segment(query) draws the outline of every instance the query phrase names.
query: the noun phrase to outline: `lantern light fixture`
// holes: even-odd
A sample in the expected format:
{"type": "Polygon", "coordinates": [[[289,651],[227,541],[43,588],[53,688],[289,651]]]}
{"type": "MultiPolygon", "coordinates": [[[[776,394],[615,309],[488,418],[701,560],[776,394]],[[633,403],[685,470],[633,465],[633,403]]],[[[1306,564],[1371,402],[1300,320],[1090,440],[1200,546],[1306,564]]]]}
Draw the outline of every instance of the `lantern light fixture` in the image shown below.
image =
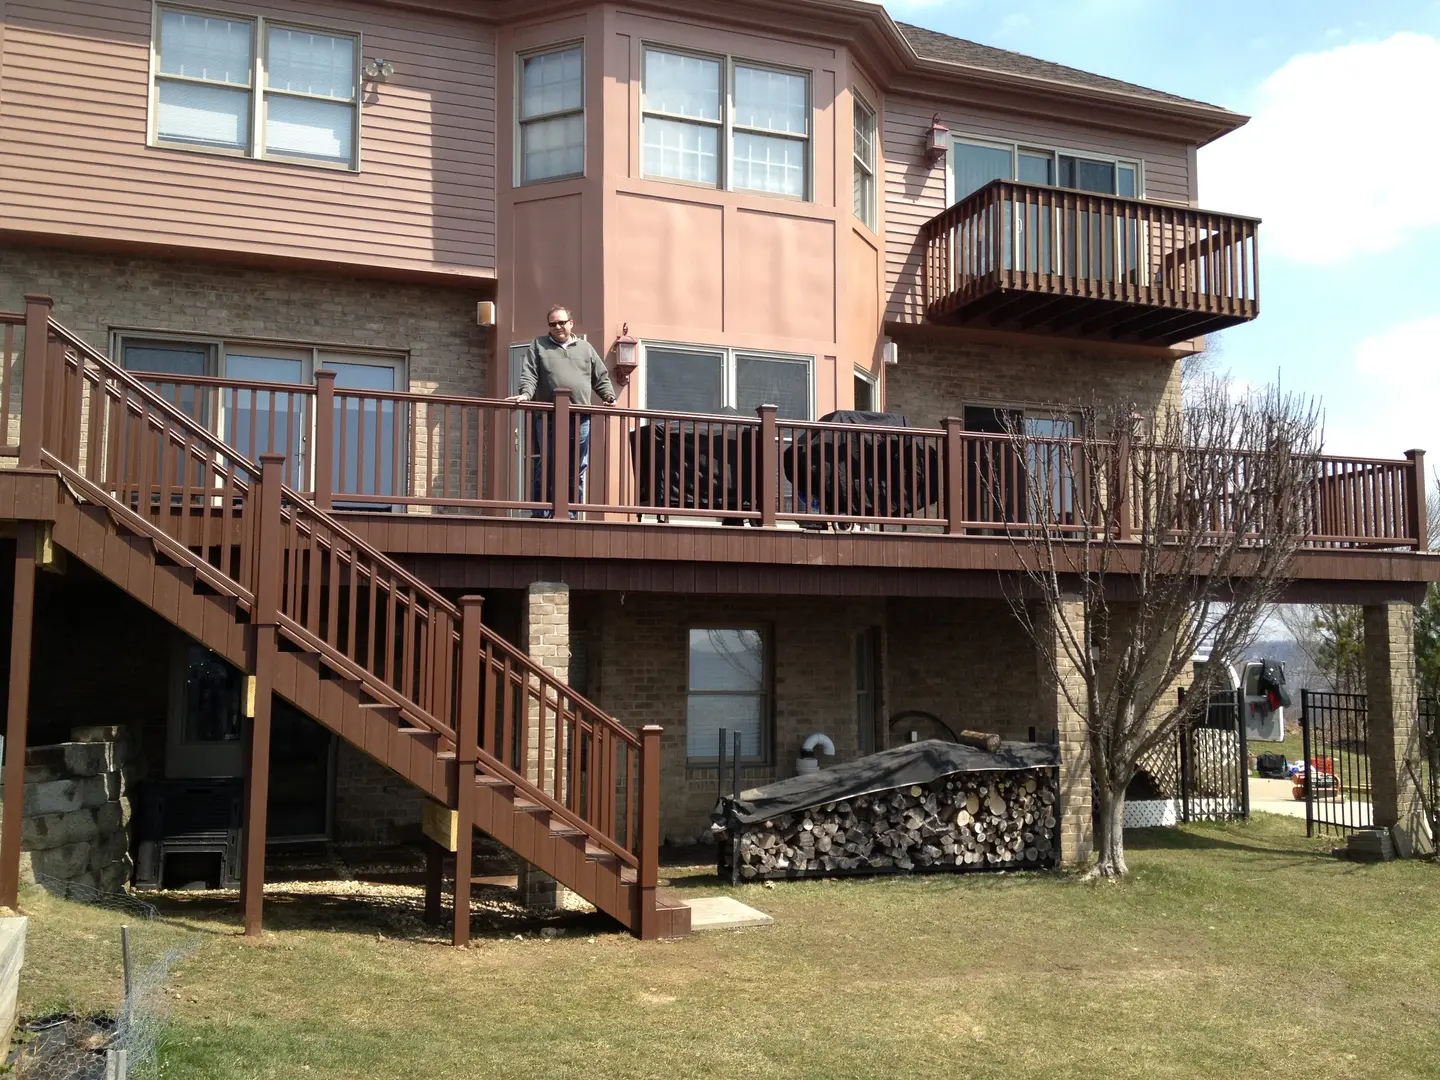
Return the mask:
{"type": "Polygon", "coordinates": [[[630,335],[628,323],[623,324],[621,335],[615,340],[615,375],[626,382],[638,367],[639,363],[637,339],[630,335]]]}
{"type": "Polygon", "coordinates": [[[949,129],[941,122],[937,113],[933,117],[931,125],[927,133],[926,142],[927,155],[932,165],[942,161],[951,148],[952,142],[949,129]]]}

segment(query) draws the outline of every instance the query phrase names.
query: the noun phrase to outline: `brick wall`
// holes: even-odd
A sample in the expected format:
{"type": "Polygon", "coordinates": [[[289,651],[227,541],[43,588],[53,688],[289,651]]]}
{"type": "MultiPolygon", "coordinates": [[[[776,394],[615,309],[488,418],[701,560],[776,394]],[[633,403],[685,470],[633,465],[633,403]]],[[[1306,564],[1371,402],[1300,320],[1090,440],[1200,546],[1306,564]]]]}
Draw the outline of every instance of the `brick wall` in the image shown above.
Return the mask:
{"type": "Polygon", "coordinates": [[[409,353],[409,390],[473,396],[484,393],[489,344],[486,331],[475,325],[476,290],[214,264],[68,252],[54,249],[11,247],[0,250],[0,310],[21,310],[23,293],[49,293],[56,299],[55,318],[106,353],[112,328],[390,350],[409,353]]]}
{"type": "Polygon", "coordinates": [[[1151,414],[1165,401],[1179,401],[1180,363],[1172,359],[1068,342],[1052,343],[1040,338],[1014,343],[962,334],[938,335],[900,332],[896,336],[900,362],[886,371],[886,408],[904,414],[916,425],[937,428],[946,416],[962,416],[965,404],[1008,404],[1040,406],[1132,403],[1151,414]]]}
{"type": "Polygon", "coordinates": [[[769,631],[774,683],[773,762],[743,769],[745,787],[792,775],[802,740],[811,733],[824,732],[836,743],[836,757],[821,759],[824,766],[856,756],[860,737],[855,713],[854,634],[884,622],[884,604],[869,600],[722,598],[642,594],[608,595],[587,600],[587,609],[600,625],[600,659],[591,665],[591,693],[601,706],[634,730],[649,723],[663,725],[661,819],[666,842],[689,842],[708,828],[718,784],[714,767],[687,767],[685,718],[689,627],[764,626],[769,631]]]}
{"type": "Polygon", "coordinates": [[[1421,797],[1414,777],[1421,774],[1420,735],[1416,704],[1418,697],[1414,649],[1414,607],[1406,602],[1366,606],[1363,613],[1369,747],[1372,771],[1372,799],[1376,826],[1400,826],[1414,835],[1423,820],[1421,797]]]}
{"type": "Polygon", "coordinates": [[[334,839],[338,842],[384,844],[417,841],[421,836],[421,811],[425,797],[421,791],[344,740],[340,740],[337,748],[334,809],[333,813],[334,839]]]}

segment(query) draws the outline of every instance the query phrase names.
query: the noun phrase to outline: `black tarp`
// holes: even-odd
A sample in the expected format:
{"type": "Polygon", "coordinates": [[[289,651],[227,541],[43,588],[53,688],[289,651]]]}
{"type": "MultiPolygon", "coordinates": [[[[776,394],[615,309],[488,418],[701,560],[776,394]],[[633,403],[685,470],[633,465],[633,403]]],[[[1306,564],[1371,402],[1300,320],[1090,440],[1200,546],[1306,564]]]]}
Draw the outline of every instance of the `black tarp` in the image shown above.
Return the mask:
{"type": "MultiPolygon", "coordinates": [[[[638,504],[661,511],[703,510],[739,512],[752,510],[755,443],[755,425],[700,419],[693,421],[668,420],[642,424],[629,434],[636,471],[638,504]]],[[[722,415],[741,417],[737,411],[729,407],[719,410],[722,415]]]]}
{"type": "Polygon", "coordinates": [[[937,443],[900,430],[910,427],[907,417],[897,413],[837,411],[820,418],[822,423],[898,429],[892,434],[873,431],[801,431],[783,454],[784,472],[794,491],[796,512],[814,511],[833,516],[891,517],[912,516],[939,501],[941,485],[940,458],[937,443]]]}
{"type": "Polygon", "coordinates": [[[735,820],[746,825],[815,806],[894,788],[925,784],[950,774],[989,771],[1012,771],[1059,766],[1059,749],[1056,745],[1025,742],[1004,742],[996,753],[939,739],[907,744],[826,769],[785,779],[763,787],[743,791],[737,801],[731,796],[722,797],[722,811],[733,811],[735,820]]]}

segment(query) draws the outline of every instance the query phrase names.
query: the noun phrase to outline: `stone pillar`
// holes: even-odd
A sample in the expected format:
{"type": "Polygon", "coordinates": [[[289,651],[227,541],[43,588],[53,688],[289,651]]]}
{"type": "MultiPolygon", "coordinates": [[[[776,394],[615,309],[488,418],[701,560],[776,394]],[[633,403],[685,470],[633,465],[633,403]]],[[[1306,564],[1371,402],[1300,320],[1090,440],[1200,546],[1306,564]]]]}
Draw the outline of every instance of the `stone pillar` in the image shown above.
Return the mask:
{"type": "MultiPolygon", "coordinates": [[[[1038,685],[1040,689],[1039,726],[1052,728],[1058,733],[1060,754],[1058,812],[1060,828],[1060,852],[1062,865],[1077,866],[1087,863],[1093,855],[1093,811],[1090,744],[1085,716],[1071,705],[1070,698],[1081,702],[1085,695],[1083,676],[1070,662],[1066,651],[1060,644],[1058,627],[1052,623],[1045,629],[1050,637],[1046,649],[1037,651],[1038,685]],[[1046,652],[1056,657],[1060,678],[1058,682],[1046,657],[1046,652]]],[[[1055,618],[1063,619],[1079,633],[1083,625],[1083,604],[1067,600],[1060,605],[1055,618]]],[[[1037,612],[1037,623],[1044,619],[1044,612],[1037,612]]]]}
{"type": "MultiPolygon", "coordinates": [[[[522,620],[522,643],[528,655],[552,677],[568,686],[570,661],[570,609],[569,586],[562,583],[537,582],[529,585],[522,620]]],[[[526,777],[548,792],[554,791],[554,759],[550,751],[556,735],[554,717],[542,716],[538,708],[532,704],[528,718],[526,777]],[[542,723],[545,729],[546,758],[541,762],[539,748],[542,723]]],[[[525,863],[520,870],[518,887],[522,902],[529,907],[552,908],[560,904],[565,892],[553,878],[525,863]]]]}
{"type": "Polygon", "coordinates": [[[1372,776],[1371,799],[1375,825],[1388,827],[1400,825],[1413,832],[1423,813],[1414,776],[1420,769],[1418,693],[1415,669],[1413,626],[1414,609],[1410,603],[1392,602],[1363,608],[1368,724],[1368,743],[1372,776]]]}

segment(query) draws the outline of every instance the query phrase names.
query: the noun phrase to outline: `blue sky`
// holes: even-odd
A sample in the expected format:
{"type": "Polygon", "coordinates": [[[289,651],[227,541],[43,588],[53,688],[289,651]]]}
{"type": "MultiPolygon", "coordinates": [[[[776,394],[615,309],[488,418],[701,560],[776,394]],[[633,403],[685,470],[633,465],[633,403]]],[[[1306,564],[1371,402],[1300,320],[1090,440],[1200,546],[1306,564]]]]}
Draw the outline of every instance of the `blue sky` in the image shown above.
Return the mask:
{"type": "Polygon", "coordinates": [[[1218,336],[1218,365],[1239,381],[1274,382],[1320,397],[1327,412],[1327,448],[1334,452],[1394,458],[1413,446],[1429,450],[1428,465],[1440,466],[1440,71],[1440,0],[1000,0],[885,0],[896,19],[1236,109],[1253,117],[1251,124],[1200,152],[1200,201],[1203,208],[1261,216],[1261,318],[1218,336]]]}

